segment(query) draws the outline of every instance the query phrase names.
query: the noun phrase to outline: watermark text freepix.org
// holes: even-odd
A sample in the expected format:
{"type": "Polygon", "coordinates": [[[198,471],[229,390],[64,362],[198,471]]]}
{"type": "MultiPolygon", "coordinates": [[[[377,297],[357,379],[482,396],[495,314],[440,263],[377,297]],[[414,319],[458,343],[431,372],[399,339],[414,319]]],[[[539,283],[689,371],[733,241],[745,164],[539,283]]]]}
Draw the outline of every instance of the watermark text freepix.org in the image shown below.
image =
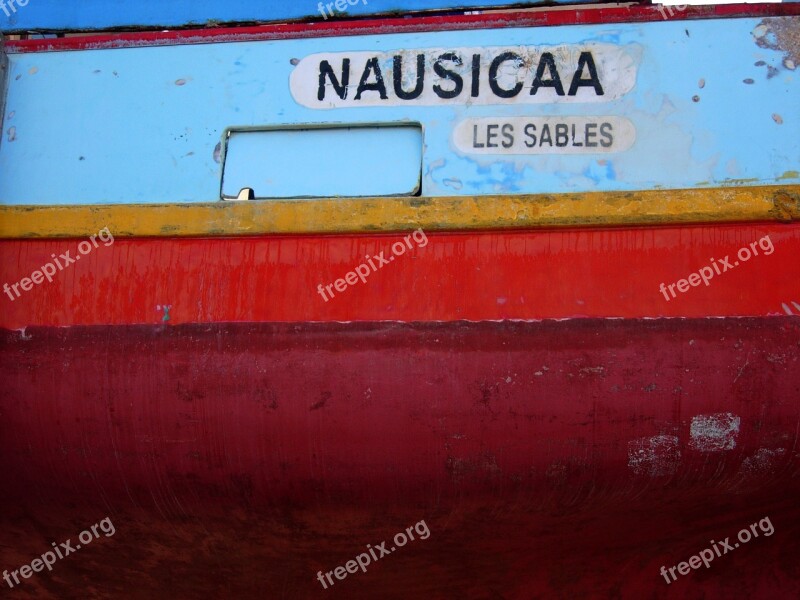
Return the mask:
{"type": "Polygon", "coordinates": [[[45,567],[51,572],[57,560],[65,558],[100,537],[98,529],[104,533],[107,538],[114,535],[116,531],[112,521],[108,517],[79,534],[78,538],[80,542],[73,547],[71,539],[58,545],[54,542],[52,543],[53,549],[43,553],[41,557],[33,560],[30,565],[24,565],[18,569],[10,572],[3,570],[3,578],[11,589],[21,583],[19,576],[25,579],[30,578],[34,572],[42,572],[45,567]]]}
{"type": "Polygon", "coordinates": [[[107,226],[96,234],[91,235],[89,239],[81,242],[78,246],[79,255],[74,257],[70,256],[71,250],[57,256],[51,253],[52,260],[32,273],[30,277],[25,277],[18,282],[10,285],[6,282],[2,288],[12,302],[21,296],[19,288],[25,291],[30,291],[34,284],[40,285],[46,278],[48,282],[53,282],[53,277],[58,272],[80,260],[81,256],[89,254],[94,249],[100,247],[97,241],[98,237],[106,247],[114,244],[114,238],[107,226]]]}
{"type": "Polygon", "coordinates": [[[737,255],[738,259],[732,265],[728,255],[719,260],[711,258],[711,266],[703,266],[698,272],[690,274],[687,279],[682,279],[668,285],[661,283],[659,289],[667,301],[676,298],[675,287],[679,292],[684,293],[689,290],[690,286],[695,287],[700,285],[701,281],[708,287],[715,274],[720,275],[736,267],[742,262],[748,261],[751,257],[759,255],[758,248],[762,250],[765,256],[771,255],[775,249],[770,237],[766,235],[757,241],[739,249],[737,255]]]}
{"type": "Polygon", "coordinates": [[[355,574],[359,568],[365,573],[368,565],[393,552],[399,547],[405,546],[409,541],[415,541],[414,532],[423,540],[427,539],[430,535],[430,530],[424,520],[423,520],[410,527],[403,532],[397,533],[393,539],[394,546],[387,550],[385,541],[375,546],[367,545],[368,552],[361,553],[353,560],[348,561],[344,566],[340,566],[326,573],[318,570],[317,577],[324,589],[328,589],[328,584],[335,585],[332,576],[339,580],[344,580],[348,574],[355,574]]]}
{"type": "Polygon", "coordinates": [[[17,13],[17,7],[24,8],[29,4],[30,0],[0,0],[0,9],[6,16],[10,18],[12,13],[17,13]]]}
{"type": "Polygon", "coordinates": [[[668,569],[663,565],[660,572],[668,584],[677,580],[676,569],[681,576],[689,573],[690,569],[698,569],[702,564],[708,569],[715,557],[720,557],[737,548],[742,544],[749,542],[754,537],[758,537],[757,525],[766,538],[774,534],[774,528],[768,516],[759,521],[739,531],[737,537],[739,541],[731,545],[729,541],[731,537],[726,537],[724,541],[717,542],[710,540],[711,548],[704,549],[697,555],[693,556],[686,562],[682,562],[668,569]]]}
{"type": "Polygon", "coordinates": [[[360,279],[364,284],[369,275],[386,265],[395,260],[395,256],[400,256],[406,252],[406,246],[409,250],[413,248],[412,238],[420,248],[424,248],[428,243],[427,236],[420,227],[411,234],[404,237],[402,241],[395,242],[391,247],[393,255],[385,258],[383,251],[372,257],[366,256],[367,262],[357,266],[354,271],[349,272],[342,278],[337,279],[334,283],[325,286],[318,284],[317,291],[326,302],[330,301],[325,292],[327,291],[332,299],[335,295],[333,288],[340,292],[346,291],[348,285],[354,285],[360,279]]]}
{"type": "Polygon", "coordinates": [[[318,9],[326,21],[328,19],[328,15],[325,10],[326,8],[330,12],[330,16],[334,16],[334,7],[336,11],[343,12],[347,9],[347,5],[354,6],[361,2],[365,5],[367,5],[367,0],[337,0],[323,4],[320,0],[318,4],[318,9]]]}

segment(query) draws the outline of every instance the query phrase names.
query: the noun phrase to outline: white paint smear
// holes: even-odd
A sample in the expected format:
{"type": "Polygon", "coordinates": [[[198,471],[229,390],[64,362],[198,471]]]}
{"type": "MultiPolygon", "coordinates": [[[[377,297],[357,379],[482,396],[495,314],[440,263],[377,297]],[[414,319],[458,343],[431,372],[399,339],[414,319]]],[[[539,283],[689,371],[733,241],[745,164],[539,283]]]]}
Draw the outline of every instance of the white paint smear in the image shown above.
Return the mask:
{"type": "Polygon", "coordinates": [[[660,435],[654,437],[637,439],[628,443],[628,466],[636,475],[648,475],[652,477],[671,475],[675,474],[680,464],[681,455],[679,447],[679,440],[677,436],[660,435]]]}
{"type": "Polygon", "coordinates": [[[736,440],[740,427],[740,417],[730,413],[719,413],[711,415],[698,415],[693,417],[690,428],[690,447],[701,452],[718,452],[732,449],[736,447],[736,440]]]}

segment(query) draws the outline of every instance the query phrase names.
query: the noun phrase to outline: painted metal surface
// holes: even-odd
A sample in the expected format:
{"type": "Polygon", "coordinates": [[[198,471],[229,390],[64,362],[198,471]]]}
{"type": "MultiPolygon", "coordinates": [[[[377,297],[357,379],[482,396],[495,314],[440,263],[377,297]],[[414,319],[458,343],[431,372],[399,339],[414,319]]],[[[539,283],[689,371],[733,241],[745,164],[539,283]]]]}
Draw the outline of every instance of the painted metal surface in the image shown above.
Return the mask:
{"type": "MultiPolygon", "coordinates": [[[[6,205],[205,202],[219,199],[221,165],[217,148],[227,127],[293,126],[302,123],[353,124],[407,121],[422,123],[425,133],[422,196],[444,196],[634,190],[800,182],[800,117],[796,100],[800,93],[800,78],[796,77],[798,17],[740,19],[363,36],[336,38],[30,54],[10,53],[10,84],[0,157],[0,202],[6,205]],[[392,98],[394,63],[387,58],[402,50],[407,70],[424,49],[451,51],[453,59],[425,64],[427,94],[453,92],[459,85],[454,75],[435,76],[437,68],[460,73],[462,88],[458,96],[431,106],[392,98]],[[474,146],[504,143],[504,126],[524,120],[539,121],[539,130],[513,130],[520,153],[536,134],[539,146],[545,145],[542,116],[563,119],[565,129],[549,131],[546,154],[487,154],[458,152],[453,136],[458,127],[472,129],[474,146]],[[629,147],[613,153],[561,154],[557,148],[567,138],[569,145],[599,143],[604,124],[611,117],[632,122],[636,137],[629,147]],[[351,74],[347,106],[332,109],[327,102],[344,76],[344,61],[349,57],[354,70],[365,52],[377,60],[351,74]],[[631,90],[624,84],[614,100],[599,92],[614,88],[622,70],[637,81],[631,90]],[[481,48],[477,80],[468,77],[473,53],[468,48],[481,48]],[[472,81],[478,82],[487,104],[471,103],[472,81]],[[482,129],[469,119],[494,119],[498,127],[482,129]],[[377,83],[377,67],[385,72],[386,102],[377,83]],[[516,79],[522,84],[515,98],[502,98],[496,90],[516,90],[516,79]],[[618,60],[604,61],[600,47],[613,47],[618,60]],[[49,110],[53,89],[59,91],[59,111],[49,110]],[[588,119],[596,126],[589,130],[566,119],[588,119]],[[518,65],[514,56],[539,57],[530,64],[518,65]],[[313,109],[300,102],[326,95],[313,109]],[[586,56],[596,52],[596,79],[586,56]],[[324,75],[321,54],[332,57],[324,75]],[[563,79],[563,96],[554,81],[556,74],[563,79]],[[530,97],[540,95],[546,102],[529,104],[530,97]],[[316,64],[316,75],[304,69],[316,64]],[[593,102],[576,102],[584,95],[593,102]]],[[[413,82],[406,82],[401,70],[400,90],[413,91],[413,82]]]]}
{"type": "MultiPolygon", "coordinates": [[[[112,516],[118,531],[10,592],[44,598],[109,597],[432,598],[794,598],[800,594],[800,438],[800,231],[794,153],[798,142],[780,133],[797,126],[792,112],[772,117],[771,92],[797,97],[796,78],[775,28],[797,20],[728,20],[728,34],[696,42],[697,22],[564,28],[448,33],[446,48],[526,46],[542,50],[555,44],[643,46],[634,86],[611,102],[613,112],[588,112],[604,102],[504,103],[318,109],[291,104],[290,70],[315,53],[385,51],[402,38],[412,65],[424,34],[183,46],[38,54],[13,51],[11,102],[0,150],[0,191],[19,190],[2,201],[0,252],[0,282],[22,286],[0,295],[0,569],[14,569],[104,517],[112,516]],[[735,181],[715,167],[706,183],[677,170],[684,158],[657,149],[665,189],[628,193],[619,177],[576,182],[575,193],[526,195],[513,187],[514,169],[498,184],[493,169],[475,170],[474,190],[425,198],[217,203],[221,168],[213,153],[225,126],[284,122],[358,120],[367,114],[413,117],[438,135],[424,151],[447,161],[426,171],[428,189],[438,190],[437,168],[463,173],[483,159],[514,165],[515,156],[457,154],[456,119],[568,119],[589,138],[590,117],[622,119],[636,127],[635,149],[643,137],[654,144],[679,131],[691,137],[691,156],[741,157],[753,181],[735,181]],[[430,525],[431,539],[393,553],[361,575],[322,590],[314,576],[423,519],[430,525]],[[776,531],[668,586],[658,572],[767,515],[776,531]],[[324,299],[319,289],[390,249],[395,256],[366,280],[324,299]],[[75,118],[68,126],[51,114],[34,91],[60,90],[75,118]],[[254,64],[277,69],[282,86],[266,87],[254,64]],[[406,251],[400,239],[422,223],[431,230],[406,251]],[[752,125],[760,114],[774,128],[738,133],[733,125],[752,125]],[[699,67],[716,67],[693,102],[699,67]],[[107,101],[75,93],[91,76],[104,78],[87,88],[107,101]],[[75,257],[44,280],[45,265],[75,257]],[[231,74],[229,59],[241,51],[242,73],[231,74]],[[752,112],[727,107],[731,100],[754,102],[752,112]],[[747,69],[762,69],[752,83],[737,83],[747,69]],[[138,205],[120,207],[127,184],[138,205]],[[190,68],[201,58],[209,59],[208,74],[190,68]],[[704,120],[707,102],[723,114],[704,120]],[[694,189],[671,189],[685,175],[694,189]],[[701,268],[712,272],[726,264],[703,286],[701,268]],[[53,168],[32,173],[26,161],[53,168]],[[740,248],[762,251],[744,261],[740,248]],[[679,289],[670,299],[662,284],[679,289]]],[[[558,166],[586,155],[547,156],[546,170],[559,191],[571,190],[558,166]]],[[[534,192],[548,189],[546,176],[519,175],[534,192]]]]}
{"type": "MultiPolygon", "coordinates": [[[[532,6],[543,4],[543,0],[334,0],[325,2],[273,0],[230,0],[226,2],[211,0],[94,0],[6,0],[0,7],[0,31],[69,31],[150,28],[168,28],[217,25],[224,23],[280,22],[303,19],[321,20],[393,14],[400,15],[424,11],[457,11],[481,8],[497,8],[513,6],[532,6]]],[[[575,4],[589,3],[595,0],[553,0],[554,3],[575,4]]]]}
{"type": "MultiPolygon", "coordinates": [[[[797,313],[800,300],[800,224],[755,224],[623,229],[430,234],[367,279],[326,301],[319,293],[317,285],[330,284],[382,252],[389,258],[403,235],[268,236],[203,239],[116,239],[112,246],[100,244],[87,255],[17,297],[8,292],[0,294],[0,326],[11,330],[40,325],[160,324],[165,313],[156,306],[171,306],[168,324],[240,322],[530,320],[594,317],[649,317],[770,316],[797,313]],[[678,298],[664,297],[659,285],[673,283],[713,263],[725,258],[731,265],[705,285],[694,286],[678,298]],[[765,238],[758,255],[741,262],[737,252],[765,238]]],[[[80,239],[0,241],[0,283],[14,284],[67,251],[77,258],[80,239]]]]}
{"type": "Polygon", "coordinates": [[[800,420],[800,316],[791,318],[668,320],[592,320],[539,323],[313,324],[37,328],[1,334],[0,353],[1,397],[0,456],[4,457],[3,533],[20,539],[0,546],[1,565],[23,564],[47,535],[69,537],[106,514],[113,517],[118,534],[31,581],[42,597],[60,597],[84,581],[95,597],[121,597],[120,585],[135,578],[140,597],[157,596],[169,589],[191,599],[223,585],[226,592],[260,586],[258,597],[312,598],[324,593],[314,576],[422,518],[431,526],[430,544],[408,545],[357,578],[338,583],[330,592],[346,598],[407,597],[455,598],[610,597],[679,597],[790,598],[800,590],[797,496],[800,470],[797,424],[800,420]],[[773,518],[775,533],[668,587],[658,568],[676,563],[764,515],[773,518]]]}

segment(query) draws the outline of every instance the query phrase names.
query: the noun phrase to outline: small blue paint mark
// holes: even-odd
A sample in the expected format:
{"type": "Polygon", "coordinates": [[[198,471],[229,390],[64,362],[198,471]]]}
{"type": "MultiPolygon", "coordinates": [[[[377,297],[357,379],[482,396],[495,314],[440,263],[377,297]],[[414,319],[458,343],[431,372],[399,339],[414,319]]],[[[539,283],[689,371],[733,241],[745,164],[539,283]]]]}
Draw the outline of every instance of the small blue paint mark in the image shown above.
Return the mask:
{"type": "Polygon", "coordinates": [[[157,311],[164,311],[164,314],[162,318],[162,322],[166,322],[170,320],[169,310],[173,307],[170,305],[158,305],[156,308],[157,311]]]}

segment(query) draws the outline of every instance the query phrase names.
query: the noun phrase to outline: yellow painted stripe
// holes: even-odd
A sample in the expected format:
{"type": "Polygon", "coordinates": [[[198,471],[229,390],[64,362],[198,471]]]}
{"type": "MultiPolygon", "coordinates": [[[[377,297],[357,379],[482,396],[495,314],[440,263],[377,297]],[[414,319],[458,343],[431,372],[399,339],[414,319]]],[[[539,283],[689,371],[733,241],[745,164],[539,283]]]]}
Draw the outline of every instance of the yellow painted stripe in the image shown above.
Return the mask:
{"type": "Polygon", "coordinates": [[[772,221],[788,222],[800,219],[800,185],[727,188],[561,194],[443,197],[388,198],[221,202],[197,204],[46,206],[0,206],[0,238],[83,237],[108,226],[114,236],[206,236],[403,231],[421,227],[429,231],[604,226],[772,221]]]}

